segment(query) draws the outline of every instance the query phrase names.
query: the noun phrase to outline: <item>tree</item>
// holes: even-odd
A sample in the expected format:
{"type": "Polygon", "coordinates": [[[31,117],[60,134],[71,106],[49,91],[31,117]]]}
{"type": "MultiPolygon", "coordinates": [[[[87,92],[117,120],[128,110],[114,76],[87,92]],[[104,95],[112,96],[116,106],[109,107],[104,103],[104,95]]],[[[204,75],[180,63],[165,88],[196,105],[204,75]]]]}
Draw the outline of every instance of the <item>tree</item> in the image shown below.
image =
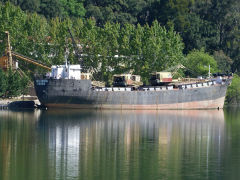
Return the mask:
{"type": "Polygon", "coordinates": [[[7,3],[5,2],[10,2],[17,6],[20,6],[22,10],[32,12],[38,12],[39,10],[41,0],[1,0],[1,2],[7,3]]]}
{"type": "Polygon", "coordinates": [[[0,97],[4,97],[6,92],[7,86],[6,74],[0,69],[0,97]]]}
{"type": "Polygon", "coordinates": [[[126,23],[137,24],[138,18],[141,14],[143,9],[147,6],[146,0],[113,0],[115,1],[104,0],[98,1],[100,0],[93,0],[89,1],[85,1],[86,15],[87,19],[91,17],[95,19],[98,25],[102,26],[107,22],[113,22],[122,24],[122,25],[126,23]]]}
{"type": "Polygon", "coordinates": [[[218,67],[219,71],[224,73],[228,72],[229,74],[231,71],[231,66],[233,62],[231,58],[226,55],[225,54],[222,50],[218,51],[215,51],[213,55],[215,60],[216,60],[218,67]]]}
{"type": "Polygon", "coordinates": [[[7,75],[7,84],[6,93],[6,97],[15,97],[20,95],[21,93],[21,81],[20,76],[17,72],[13,72],[12,69],[9,69],[7,75]]]}
{"type": "Polygon", "coordinates": [[[28,87],[30,81],[28,77],[26,76],[22,77],[21,76],[20,85],[19,90],[20,88],[20,94],[23,95],[27,93],[28,87]]]}
{"type": "Polygon", "coordinates": [[[61,16],[62,14],[61,9],[62,11],[61,5],[59,1],[60,0],[42,0],[41,2],[40,9],[40,13],[44,15],[45,17],[49,18],[58,17],[56,16],[61,16]]]}
{"type": "Polygon", "coordinates": [[[10,69],[9,69],[7,73],[3,72],[0,68],[0,97],[6,98],[20,96],[18,95],[25,94],[27,89],[29,80],[28,77],[21,77],[21,75],[17,72],[19,71],[14,71],[10,69]]]}
{"type": "Polygon", "coordinates": [[[75,17],[84,17],[86,12],[85,7],[84,9],[83,3],[82,1],[74,0],[60,0],[61,6],[61,13],[63,17],[68,17],[66,16],[75,17]]]}
{"type": "Polygon", "coordinates": [[[186,63],[183,65],[191,72],[189,73],[196,77],[197,76],[204,75],[202,76],[207,76],[207,75],[209,71],[209,64],[211,68],[211,73],[214,73],[218,71],[217,67],[217,63],[213,57],[206,53],[202,50],[193,50],[188,54],[186,58],[187,58],[186,63]]]}
{"type": "Polygon", "coordinates": [[[206,20],[202,19],[201,19],[200,15],[199,15],[195,13],[191,13],[185,16],[188,22],[185,26],[181,31],[179,31],[183,39],[184,45],[185,43],[184,53],[186,54],[192,50],[195,49],[201,50],[199,49],[204,48],[210,52],[214,51],[217,46],[218,40],[217,32],[212,23],[206,20]]]}
{"type": "Polygon", "coordinates": [[[236,74],[234,74],[234,77],[231,84],[228,88],[226,96],[226,105],[239,105],[240,99],[240,77],[236,74]]]}
{"type": "Polygon", "coordinates": [[[40,8],[39,10],[40,6],[41,0],[23,0],[20,4],[20,6],[22,10],[26,10],[30,12],[39,12],[40,8]]]}

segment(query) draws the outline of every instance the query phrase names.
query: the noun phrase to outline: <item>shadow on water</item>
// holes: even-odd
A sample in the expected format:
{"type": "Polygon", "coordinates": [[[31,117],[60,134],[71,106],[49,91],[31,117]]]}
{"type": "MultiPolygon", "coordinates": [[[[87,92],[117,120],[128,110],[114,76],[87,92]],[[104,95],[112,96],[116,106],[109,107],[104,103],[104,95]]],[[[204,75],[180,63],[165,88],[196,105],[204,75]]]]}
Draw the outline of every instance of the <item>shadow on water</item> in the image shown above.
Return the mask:
{"type": "Polygon", "coordinates": [[[240,153],[240,110],[216,111],[215,110],[203,111],[194,110],[188,111],[110,111],[88,110],[57,110],[22,112],[0,111],[0,179],[17,179],[19,180],[38,179],[131,179],[223,179],[229,177],[233,179],[239,177],[240,153]]]}

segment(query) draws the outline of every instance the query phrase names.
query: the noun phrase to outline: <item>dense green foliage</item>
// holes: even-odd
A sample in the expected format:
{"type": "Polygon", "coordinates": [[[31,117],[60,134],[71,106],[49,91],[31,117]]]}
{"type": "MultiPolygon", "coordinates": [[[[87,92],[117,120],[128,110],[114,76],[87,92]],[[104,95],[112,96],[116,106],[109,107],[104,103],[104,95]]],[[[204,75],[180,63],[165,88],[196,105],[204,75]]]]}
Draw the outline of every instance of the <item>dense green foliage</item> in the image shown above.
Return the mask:
{"type": "Polygon", "coordinates": [[[83,0],[1,0],[0,2],[5,2],[3,3],[9,2],[13,3],[15,5],[20,6],[22,10],[30,12],[35,12],[43,15],[48,18],[57,17],[57,16],[62,17],[70,16],[73,17],[84,17],[86,12],[83,4],[83,0]]]}
{"type": "Polygon", "coordinates": [[[202,75],[207,76],[209,72],[209,64],[211,69],[211,73],[213,73],[218,72],[217,65],[217,63],[214,58],[206,53],[202,50],[198,51],[199,50],[193,50],[187,55],[186,60],[187,58],[185,67],[187,67],[190,72],[191,75],[194,76],[202,75]]]}
{"type": "MultiPolygon", "coordinates": [[[[84,70],[89,71],[94,73],[94,77],[98,80],[109,80],[113,74],[133,70],[134,73],[142,75],[144,80],[147,81],[149,74],[153,71],[160,71],[182,62],[184,58],[182,53],[184,46],[180,37],[172,28],[168,30],[160,25],[157,21],[153,22],[151,26],[145,25],[145,26],[126,24],[122,26],[117,23],[107,23],[102,27],[97,26],[95,20],[90,19],[86,20],[78,19],[72,20],[68,18],[64,20],[57,18],[48,21],[44,18],[35,14],[27,14],[12,5],[8,3],[1,7],[0,22],[3,22],[0,28],[0,32],[9,31],[11,35],[11,42],[13,50],[25,55],[41,61],[47,64],[63,64],[66,56],[66,50],[69,52],[68,59],[71,63],[80,63],[74,54],[74,50],[68,30],[70,26],[78,44],[81,45],[81,49],[84,55],[84,70]]],[[[36,67],[21,62],[21,67],[33,71],[36,67]]],[[[3,42],[1,45],[1,52],[4,53],[5,45],[3,42]]],[[[6,39],[4,33],[0,33],[1,39],[6,39]]]]}
{"type": "Polygon", "coordinates": [[[0,68],[0,97],[4,98],[15,97],[25,93],[29,81],[28,80],[26,77],[21,77],[19,73],[17,72],[18,71],[14,72],[11,70],[8,71],[8,73],[4,73],[0,68]]]}
{"type": "Polygon", "coordinates": [[[7,85],[6,76],[4,72],[0,69],[0,97],[6,96],[5,95],[7,87],[7,85]]]}
{"type": "Polygon", "coordinates": [[[226,98],[225,105],[238,105],[239,107],[240,103],[240,78],[239,76],[235,74],[231,84],[228,88],[226,98]]]}
{"type": "Polygon", "coordinates": [[[146,83],[151,72],[163,70],[179,63],[184,59],[182,54],[183,44],[179,35],[175,33],[172,29],[168,31],[164,28],[160,26],[158,22],[154,22],[152,26],[135,26],[130,24],[126,24],[122,27],[118,24],[114,24],[106,23],[102,29],[98,27],[94,24],[94,21],[88,20],[83,27],[79,37],[78,37],[84,45],[82,49],[88,56],[84,58],[85,65],[87,65],[93,72],[97,72],[101,80],[108,80],[112,74],[125,72],[130,70],[134,70],[133,73],[141,75],[146,83]]]}
{"type": "Polygon", "coordinates": [[[104,25],[107,21],[116,22],[123,24],[128,23],[135,24],[139,22],[140,18],[140,17],[144,18],[143,12],[144,12],[148,5],[148,0],[115,0],[111,1],[107,0],[88,0],[90,1],[85,1],[86,15],[86,17],[94,17],[99,25],[104,25]]]}
{"type": "MultiPolygon", "coordinates": [[[[166,1],[153,0],[86,0],[88,1],[80,0],[10,0],[14,4],[29,12],[36,12],[43,15],[48,18],[58,17],[61,19],[65,17],[78,18],[94,18],[97,26],[104,27],[106,22],[119,23],[124,26],[126,24],[133,24],[137,25],[138,23],[142,25],[151,24],[156,20],[163,26],[168,28],[173,27],[181,36],[185,45],[184,51],[185,55],[194,49],[199,49],[204,48],[208,53],[212,54],[217,51],[222,51],[229,60],[229,58],[233,61],[231,65],[231,71],[240,70],[240,45],[239,41],[240,29],[240,1],[232,0],[226,0],[222,1],[216,0],[210,0],[206,1],[198,0],[164,0],[166,1]]],[[[223,71],[229,71],[229,67],[227,70],[220,68],[223,71]]],[[[3,2],[7,2],[8,0],[0,0],[3,2]]]]}
{"type": "Polygon", "coordinates": [[[219,51],[215,51],[213,54],[214,59],[217,61],[219,72],[231,72],[231,66],[233,62],[231,58],[225,55],[225,53],[221,50],[219,51]]]}
{"type": "MultiPolygon", "coordinates": [[[[0,4],[0,39],[5,41],[5,36],[4,31],[8,30],[11,35],[11,41],[13,50],[20,53],[43,62],[47,65],[64,63],[66,56],[71,63],[79,63],[77,58],[74,54],[74,48],[69,33],[68,28],[70,28],[80,49],[83,54],[84,68],[87,71],[93,72],[95,79],[108,81],[114,73],[126,72],[131,70],[135,73],[141,75],[146,83],[150,72],[155,71],[160,71],[181,63],[185,65],[193,76],[206,74],[210,62],[212,71],[226,72],[240,70],[240,45],[239,41],[240,31],[240,1],[228,0],[223,1],[215,0],[204,1],[200,0],[168,0],[164,1],[154,0],[90,0],[86,1],[82,0],[2,0],[3,4],[0,4]],[[205,48],[205,53],[200,50],[205,48]]],[[[20,66],[25,72],[30,73],[42,72],[42,70],[32,65],[20,61],[20,66]]],[[[0,43],[0,53],[4,55],[5,47],[5,43],[0,43]]]]}

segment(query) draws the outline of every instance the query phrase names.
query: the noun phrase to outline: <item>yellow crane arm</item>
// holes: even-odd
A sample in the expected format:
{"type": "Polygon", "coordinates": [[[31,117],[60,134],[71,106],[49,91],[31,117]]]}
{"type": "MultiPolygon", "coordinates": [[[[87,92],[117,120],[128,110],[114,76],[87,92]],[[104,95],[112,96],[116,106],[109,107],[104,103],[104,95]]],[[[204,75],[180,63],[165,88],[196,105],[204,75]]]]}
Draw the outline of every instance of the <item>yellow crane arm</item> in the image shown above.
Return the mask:
{"type": "Polygon", "coordinates": [[[15,52],[12,52],[12,56],[13,56],[20,59],[33,64],[48,70],[51,71],[51,67],[48,66],[33,59],[27,57],[15,52]]]}

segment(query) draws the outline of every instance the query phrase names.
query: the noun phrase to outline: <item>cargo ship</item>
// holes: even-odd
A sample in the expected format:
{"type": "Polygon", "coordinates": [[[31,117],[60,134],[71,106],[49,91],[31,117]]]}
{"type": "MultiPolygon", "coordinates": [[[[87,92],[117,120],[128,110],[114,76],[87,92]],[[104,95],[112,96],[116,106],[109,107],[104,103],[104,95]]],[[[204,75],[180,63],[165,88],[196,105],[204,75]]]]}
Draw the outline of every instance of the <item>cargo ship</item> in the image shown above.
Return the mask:
{"type": "Polygon", "coordinates": [[[136,109],[158,110],[167,109],[216,109],[223,108],[227,88],[231,80],[230,79],[218,81],[214,79],[208,81],[179,84],[176,86],[170,84],[162,86],[141,86],[137,88],[129,87],[101,87],[94,85],[92,81],[88,78],[86,78],[86,73],[81,73],[81,65],[66,65],[52,66],[51,71],[45,78],[36,78],[34,82],[36,93],[42,105],[48,108],[75,108],[118,109],[129,109],[127,110],[136,109]]]}

